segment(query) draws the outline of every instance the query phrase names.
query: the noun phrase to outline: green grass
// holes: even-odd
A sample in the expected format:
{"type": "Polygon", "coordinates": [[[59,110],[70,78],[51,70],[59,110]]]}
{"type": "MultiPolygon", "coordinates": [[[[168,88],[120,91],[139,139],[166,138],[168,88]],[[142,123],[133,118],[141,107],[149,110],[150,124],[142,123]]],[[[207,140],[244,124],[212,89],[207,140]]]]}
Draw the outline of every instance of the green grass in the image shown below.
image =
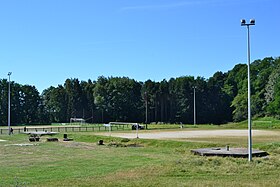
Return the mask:
{"type": "MultiPolygon", "coordinates": [[[[184,129],[185,128],[200,129],[247,129],[248,127],[248,123],[247,121],[244,121],[236,123],[231,123],[219,125],[209,124],[199,124],[195,125],[191,124],[183,124],[184,129]]],[[[252,128],[255,129],[280,129],[280,120],[270,117],[264,117],[260,118],[256,118],[252,120],[252,128]]],[[[148,129],[173,129],[180,128],[181,126],[181,124],[149,124],[148,127],[148,129]]]]}
{"type": "MultiPolygon", "coordinates": [[[[247,129],[248,127],[248,122],[246,121],[241,121],[243,122],[234,123],[230,123],[221,125],[207,124],[199,124],[195,125],[191,124],[183,124],[184,129],[185,128],[196,129],[247,129]]],[[[255,129],[280,129],[280,120],[270,117],[264,117],[260,118],[256,118],[252,120],[252,128],[255,129]]],[[[99,126],[103,132],[104,130],[104,124],[91,124],[85,123],[87,124],[73,123],[52,123],[50,127],[52,126],[55,127],[59,126],[60,127],[70,126],[93,127],[98,128],[99,126]]],[[[181,124],[148,124],[148,130],[163,129],[176,129],[181,128],[181,124]]],[[[124,129],[120,124],[120,126],[116,125],[114,125],[113,130],[127,130],[131,130],[131,126],[129,124],[128,126],[124,125],[124,129]]],[[[31,125],[27,125],[28,127],[32,127],[37,126],[39,127],[43,125],[38,125],[35,124],[31,125]]],[[[14,128],[26,126],[24,123],[23,125],[14,126],[14,128]]],[[[0,128],[8,128],[5,126],[0,126],[0,128]]],[[[145,127],[145,124],[141,124],[144,125],[145,127]]]]}
{"type": "MultiPolygon", "coordinates": [[[[270,117],[266,117],[262,118],[257,118],[252,120],[252,128],[255,129],[280,129],[280,120],[270,117]]],[[[222,126],[226,128],[237,128],[241,129],[248,128],[248,121],[242,121],[244,122],[236,123],[231,123],[223,125],[222,126]]]]}
{"type": "MultiPolygon", "coordinates": [[[[190,139],[194,142],[155,140],[134,139],[130,140],[126,139],[100,136],[96,136],[93,132],[69,132],[67,137],[75,139],[73,142],[46,142],[45,137],[35,146],[18,146],[10,144],[30,143],[26,135],[19,134],[10,136],[6,135],[0,135],[0,139],[9,140],[0,144],[0,187],[13,186],[173,186],[280,186],[280,138],[276,136],[259,136],[254,139],[254,148],[259,148],[270,153],[269,158],[254,158],[250,164],[247,159],[237,158],[203,157],[194,155],[189,151],[196,148],[222,146],[230,145],[231,147],[240,146],[246,146],[246,138],[235,137],[190,139]],[[105,146],[98,146],[97,143],[100,139],[104,140],[105,146]]],[[[225,128],[222,126],[209,126],[208,129],[217,128],[225,128]]],[[[58,136],[61,141],[63,135],[61,134],[58,136]]]]}

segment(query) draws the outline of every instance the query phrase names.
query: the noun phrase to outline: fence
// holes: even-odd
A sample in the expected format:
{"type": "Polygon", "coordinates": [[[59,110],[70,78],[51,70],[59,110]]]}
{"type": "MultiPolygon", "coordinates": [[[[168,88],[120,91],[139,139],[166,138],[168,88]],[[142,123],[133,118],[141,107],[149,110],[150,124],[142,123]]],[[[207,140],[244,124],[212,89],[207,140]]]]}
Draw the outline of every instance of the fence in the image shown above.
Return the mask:
{"type": "MultiPolygon", "coordinates": [[[[91,131],[89,132],[100,131],[109,131],[109,129],[110,127],[106,126],[96,126],[74,127],[68,126],[66,127],[61,126],[57,127],[26,127],[26,130],[25,127],[15,127],[13,128],[13,132],[14,134],[18,133],[29,132],[35,132],[39,131],[50,132],[86,132],[91,131]]],[[[111,128],[111,131],[122,130],[129,129],[131,126],[127,124],[122,125],[120,124],[116,125],[112,125],[111,128]]],[[[0,130],[0,134],[8,134],[8,128],[1,128],[0,130]]]]}

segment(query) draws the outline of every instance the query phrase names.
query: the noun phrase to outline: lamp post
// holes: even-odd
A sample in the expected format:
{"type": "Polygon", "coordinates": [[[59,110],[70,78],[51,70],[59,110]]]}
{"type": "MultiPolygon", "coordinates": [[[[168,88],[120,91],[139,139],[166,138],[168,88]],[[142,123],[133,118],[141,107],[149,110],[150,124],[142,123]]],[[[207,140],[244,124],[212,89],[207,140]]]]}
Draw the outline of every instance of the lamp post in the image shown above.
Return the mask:
{"type": "Polygon", "coordinates": [[[250,34],[249,30],[250,31],[249,27],[252,25],[255,25],[255,20],[253,19],[250,20],[250,23],[246,23],[245,19],[242,19],[241,22],[241,26],[246,26],[247,28],[247,39],[248,45],[247,43],[248,51],[248,160],[251,161],[252,161],[252,130],[251,113],[251,96],[250,79],[250,34]]]}
{"type": "Polygon", "coordinates": [[[194,107],[193,105],[194,111],[194,125],[196,125],[196,90],[195,92],[196,86],[193,86],[194,98],[194,107]]]}
{"type": "Polygon", "coordinates": [[[146,128],[147,130],[148,118],[148,99],[147,92],[144,93],[145,105],[146,110],[145,115],[145,120],[146,128]]]}
{"type": "Polygon", "coordinates": [[[12,73],[13,72],[8,72],[9,79],[8,90],[8,134],[10,135],[11,134],[10,119],[10,112],[11,104],[10,99],[11,101],[10,94],[10,77],[12,73]]]}

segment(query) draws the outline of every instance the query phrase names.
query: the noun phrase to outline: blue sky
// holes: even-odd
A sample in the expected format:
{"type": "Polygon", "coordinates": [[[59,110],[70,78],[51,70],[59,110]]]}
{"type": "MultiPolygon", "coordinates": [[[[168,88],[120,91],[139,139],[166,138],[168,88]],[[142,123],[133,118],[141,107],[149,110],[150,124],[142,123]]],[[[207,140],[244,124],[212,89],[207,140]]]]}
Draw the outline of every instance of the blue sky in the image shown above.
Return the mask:
{"type": "Polygon", "coordinates": [[[35,85],[41,93],[43,89],[61,84],[68,78],[77,78],[81,80],[96,79],[100,76],[126,76],[139,81],[152,80],[158,81],[186,75],[208,78],[218,71],[226,72],[232,69],[237,63],[247,63],[246,28],[240,26],[240,19],[245,18],[248,22],[250,18],[256,19],[256,26],[250,27],[251,39],[251,61],[271,56],[276,57],[280,56],[279,46],[280,42],[279,0],[0,0],[0,79],[7,78],[7,72],[12,71],[11,80],[23,84],[35,85]]]}

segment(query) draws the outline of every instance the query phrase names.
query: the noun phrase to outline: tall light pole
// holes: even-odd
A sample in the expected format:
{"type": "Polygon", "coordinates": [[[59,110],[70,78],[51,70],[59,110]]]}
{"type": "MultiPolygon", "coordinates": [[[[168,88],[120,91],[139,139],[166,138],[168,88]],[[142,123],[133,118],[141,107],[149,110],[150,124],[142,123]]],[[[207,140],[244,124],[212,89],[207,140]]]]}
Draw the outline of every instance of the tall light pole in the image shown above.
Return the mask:
{"type": "Polygon", "coordinates": [[[194,125],[196,125],[196,90],[195,92],[196,86],[193,86],[194,100],[194,107],[193,105],[194,111],[194,125]]]}
{"type": "Polygon", "coordinates": [[[10,77],[12,73],[13,72],[8,72],[9,79],[8,88],[8,132],[9,136],[11,133],[10,120],[10,115],[11,103],[10,99],[11,101],[10,96],[10,77]]]}
{"type": "Polygon", "coordinates": [[[255,20],[253,19],[250,20],[250,23],[246,23],[245,19],[242,19],[241,22],[241,26],[246,26],[247,28],[247,35],[248,45],[247,43],[248,51],[248,160],[251,161],[252,161],[252,130],[251,113],[251,96],[250,79],[250,34],[249,30],[250,31],[249,27],[252,25],[255,25],[255,20]]]}
{"type": "Polygon", "coordinates": [[[146,113],[145,113],[146,115],[145,118],[146,116],[145,120],[146,128],[147,130],[148,118],[148,96],[146,91],[144,94],[145,104],[146,109],[146,113]]]}

